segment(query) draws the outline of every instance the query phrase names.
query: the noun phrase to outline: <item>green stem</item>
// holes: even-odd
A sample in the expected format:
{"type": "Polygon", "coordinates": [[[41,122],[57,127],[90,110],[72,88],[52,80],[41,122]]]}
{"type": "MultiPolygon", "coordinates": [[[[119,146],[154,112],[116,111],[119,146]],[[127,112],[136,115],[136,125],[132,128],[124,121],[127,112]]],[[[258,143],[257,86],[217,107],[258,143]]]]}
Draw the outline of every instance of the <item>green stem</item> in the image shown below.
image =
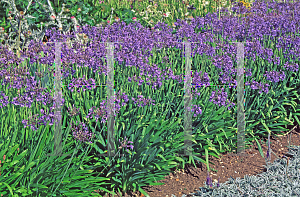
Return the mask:
{"type": "MultiPolygon", "coordinates": [[[[103,171],[103,170],[107,169],[106,168],[110,163],[96,176],[97,178],[103,171]]],[[[114,158],[119,152],[119,149],[118,151],[114,157],[113,156],[113,160],[114,158]]]]}
{"type": "Polygon", "coordinates": [[[72,159],[75,153],[75,152],[78,148],[78,147],[77,145],[70,160],[67,167],[65,172],[60,182],[56,188],[53,193],[52,192],[51,190],[52,195],[53,194],[54,194],[57,189],[60,185],[63,180],[63,178],[64,178],[69,167],[72,159]]]}
{"type": "MultiPolygon", "coordinates": [[[[83,159],[82,159],[80,164],[78,166],[75,172],[76,173],[72,173],[74,174],[70,177],[70,182],[72,178],[74,175],[75,175],[78,170],[78,169],[82,163],[83,161],[83,159]]],[[[86,156],[87,152],[86,150],[85,153],[85,154],[83,158],[86,156]]],[[[96,129],[97,123],[95,126],[95,131],[96,129]]],[[[89,150],[90,145],[88,148],[89,150]]],[[[72,120],[71,119],[71,121],[72,121],[72,120]]],[[[71,125],[72,125],[72,124],[71,123],[71,125]]]]}

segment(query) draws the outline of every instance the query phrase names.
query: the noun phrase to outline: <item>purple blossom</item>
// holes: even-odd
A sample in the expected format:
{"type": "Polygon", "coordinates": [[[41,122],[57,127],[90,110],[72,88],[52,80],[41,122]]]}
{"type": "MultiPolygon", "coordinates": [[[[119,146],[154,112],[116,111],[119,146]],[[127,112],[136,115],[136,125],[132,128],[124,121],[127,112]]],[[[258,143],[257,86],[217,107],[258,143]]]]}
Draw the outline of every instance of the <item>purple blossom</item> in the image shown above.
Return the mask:
{"type": "Polygon", "coordinates": [[[286,66],[284,66],[288,71],[297,72],[299,67],[298,64],[292,64],[288,62],[284,64],[286,66]]]}
{"type": "Polygon", "coordinates": [[[127,152],[129,150],[127,149],[129,146],[133,151],[133,145],[128,145],[126,144],[133,143],[132,141],[128,141],[127,143],[127,140],[126,135],[124,141],[121,142],[119,138],[119,142],[121,143],[121,147],[120,145],[119,149],[123,148],[128,147],[126,148],[127,152]]]}
{"type": "Polygon", "coordinates": [[[79,123],[78,127],[77,125],[78,121],[77,120],[75,126],[72,126],[72,130],[74,131],[73,134],[74,138],[78,141],[83,141],[81,142],[89,141],[87,142],[92,143],[90,140],[91,140],[92,137],[93,139],[93,134],[89,132],[88,128],[87,127],[84,123],[79,123]]]}
{"type": "MultiPolygon", "coordinates": [[[[102,118],[101,122],[104,123],[106,122],[108,113],[108,110],[106,105],[107,101],[105,100],[103,100],[100,104],[100,106],[98,107],[94,106],[90,109],[88,115],[87,114],[86,118],[95,118],[97,122],[99,118],[102,118]]],[[[119,91],[116,96],[115,101],[114,99],[115,103],[114,111],[117,113],[119,113],[119,111],[121,108],[120,104],[122,99],[123,100],[126,102],[122,102],[122,106],[125,106],[128,101],[129,101],[128,97],[129,96],[124,93],[121,95],[120,96],[120,91],[119,91]]],[[[115,114],[114,116],[116,116],[115,114]]]]}
{"type": "Polygon", "coordinates": [[[74,105],[74,103],[72,107],[68,107],[68,112],[71,117],[75,116],[79,114],[80,114],[79,109],[80,108],[75,108],[74,105]]]}
{"type": "Polygon", "coordinates": [[[156,105],[155,104],[150,102],[155,102],[155,100],[151,100],[149,97],[149,99],[143,98],[143,95],[138,95],[138,100],[133,97],[132,98],[133,102],[134,100],[134,104],[137,104],[138,102],[138,107],[141,107],[152,104],[152,105],[156,105]]]}
{"type": "MultiPolygon", "coordinates": [[[[228,99],[227,98],[227,92],[223,92],[224,90],[224,88],[222,88],[221,91],[215,92],[217,91],[212,91],[212,94],[209,100],[209,101],[215,103],[213,104],[218,104],[219,106],[223,105],[221,106],[226,106],[230,105],[232,106],[236,105],[234,103],[230,103],[228,99]]],[[[227,108],[230,109],[230,107],[227,108]]]]}
{"type": "Polygon", "coordinates": [[[271,85],[267,84],[263,84],[262,82],[259,83],[253,80],[250,82],[252,83],[246,82],[245,85],[248,86],[250,85],[251,89],[259,89],[259,92],[261,95],[262,91],[266,93],[267,94],[269,90],[268,87],[271,85]]]}
{"type": "Polygon", "coordinates": [[[247,69],[249,70],[245,72],[246,76],[247,77],[251,77],[252,75],[251,69],[247,69]]]}
{"type": "Polygon", "coordinates": [[[282,80],[282,82],[285,78],[285,74],[282,70],[281,72],[280,70],[281,74],[280,73],[276,71],[272,71],[270,72],[266,71],[267,74],[264,74],[264,76],[267,76],[267,80],[271,81],[272,82],[279,82],[279,80],[282,80]]]}
{"type": "Polygon", "coordinates": [[[200,114],[202,114],[202,111],[200,107],[196,105],[193,105],[193,107],[191,111],[194,112],[195,112],[194,117],[195,117],[200,114]]]}
{"type": "Polygon", "coordinates": [[[207,176],[206,183],[208,187],[210,184],[210,180],[209,171],[207,171],[207,176]]]}
{"type": "Polygon", "coordinates": [[[0,108],[2,108],[8,105],[9,101],[8,100],[8,96],[4,96],[6,95],[3,93],[2,94],[2,90],[0,95],[4,98],[2,99],[0,99],[0,105],[1,103],[0,108]]]}

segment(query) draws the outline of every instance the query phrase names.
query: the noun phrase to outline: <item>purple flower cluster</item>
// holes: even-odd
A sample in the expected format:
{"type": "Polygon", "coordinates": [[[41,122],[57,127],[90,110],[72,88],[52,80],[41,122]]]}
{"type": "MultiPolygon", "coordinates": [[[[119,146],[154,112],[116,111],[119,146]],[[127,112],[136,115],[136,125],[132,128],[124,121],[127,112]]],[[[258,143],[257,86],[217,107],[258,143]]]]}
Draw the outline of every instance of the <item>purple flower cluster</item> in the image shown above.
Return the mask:
{"type": "Polygon", "coordinates": [[[269,90],[268,87],[269,86],[271,85],[267,84],[263,84],[262,82],[259,83],[253,80],[252,81],[251,83],[247,82],[246,81],[245,85],[248,86],[251,84],[251,89],[259,89],[259,92],[261,95],[262,91],[266,93],[267,94],[269,90]]]}
{"type": "Polygon", "coordinates": [[[43,116],[38,117],[37,118],[38,114],[36,114],[32,117],[29,118],[29,120],[22,120],[24,127],[25,128],[30,126],[33,130],[37,130],[38,129],[37,125],[42,125],[46,126],[47,123],[49,123],[49,125],[53,125],[54,123],[54,112],[51,111],[55,108],[53,107],[51,107],[50,110],[47,111],[47,108],[45,112],[42,108],[40,111],[42,115],[43,116]]]}
{"type": "MultiPolygon", "coordinates": [[[[138,95],[138,100],[132,97],[133,102],[134,100],[134,104],[135,104],[139,102],[138,107],[141,107],[151,104],[151,102],[154,102],[156,101],[154,100],[143,98],[143,95],[138,95]]],[[[154,105],[156,104],[152,103],[152,105],[154,105]]]]}
{"type": "MultiPolygon", "coordinates": [[[[107,109],[108,111],[106,104],[105,105],[106,101],[107,100],[103,100],[100,104],[100,108],[99,106],[98,108],[94,106],[90,109],[88,115],[85,117],[88,118],[95,118],[97,122],[99,118],[102,118],[101,122],[104,123],[107,119],[107,109]]],[[[116,99],[114,99],[115,103],[115,107],[114,109],[116,113],[119,113],[120,108],[121,108],[120,104],[122,98],[125,102],[126,103],[122,102],[122,106],[123,106],[129,101],[128,97],[129,96],[124,93],[120,96],[120,91],[119,91],[116,96],[116,99]]],[[[114,116],[116,116],[115,114],[114,116]]]]}
{"type": "Polygon", "coordinates": [[[105,113],[104,108],[103,106],[105,102],[106,101],[102,101],[100,104],[100,107],[98,108],[97,109],[94,105],[90,110],[89,108],[89,112],[87,116],[85,117],[88,118],[93,118],[93,116],[96,120],[97,122],[99,118],[102,117],[102,121],[100,122],[104,123],[105,122],[107,118],[106,115],[106,111],[105,113]]]}
{"type": "Polygon", "coordinates": [[[26,107],[30,108],[32,103],[34,102],[34,98],[37,102],[41,102],[43,105],[47,105],[47,103],[50,103],[49,96],[50,98],[50,93],[48,92],[44,93],[46,94],[41,94],[47,89],[45,88],[32,87],[30,88],[25,88],[29,91],[24,92],[21,96],[20,93],[18,97],[14,97],[12,102],[11,103],[15,105],[18,105],[22,107],[26,107]]]}
{"type": "Polygon", "coordinates": [[[288,62],[287,62],[284,67],[289,71],[296,72],[298,72],[298,68],[299,68],[298,64],[292,64],[288,62]]]}
{"type": "Polygon", "coordinates": [[[163,57],[161,63],[170,64],[169,58],[170,57],[167,56],[163,57]]]}
{"type": "Polygon", "coordinates": [[[228,55],[218,55],[218,54],[214,57],[213,57],[212,61],[215,66],[220,69],[224,69],[225,72],[227,72],[231,70],[233,66],[233,63],[231,57],[228,55]]]}
{"type": "Polygon", "coordinates": [[[227,92],[223,92],[224,90],[224,88],[222,88],[220,92],[219,90],[216,94],[216,91],[212,91],[212,94],[209,101],[215,103],[213,104],[218,104],[219,106],[223,105],[221,106],[226,106],[231,105],[228,108],[228,110],[232,108],[235,104],[236,103],[232,103],[228,102],[227,96],[227,92]]]}
{"type": "Polygon", "coordinates": [[[266,71],[267,74],[264,74],[264,76],[267,76],[267,80],[271,81],[272,82],[279,82],[279,80],[282,80],[282,82],[285,78],[285,74],[282,70],[280,75],[280,72],[274,71],[269,71],[271,72],[266,71]]]}
{"type": "Polygon", "coordinates": [[[90,133],[87,127],[84,122],[80,123],[79,123],[78,127],[77,125],[78,121],[76,121],[76,123],[74,127],[72,125],[72,130],[74,130],[73,135],[76,140],[79,141],[83,142],[88,141],[89,143],[93,143],[90,140],[94,137],[92,133],[90,133]]]}
{"type": "Polygon", "coordinates": [[[36,117],[38,114],[33,115],[35,116],[29,117],[29,120],[22,120],[22,122],[24,126],[25,129],[26,127],[30,126],[33,131],[34,129],[34,131],[38,129],[36,126],[39,122],[38,121],[37,117],[36,117]]]}
{"type": "Polygon", "coordinates": [[[212,186],[212,178],[210,178],[209,173],[209,171],[207,171],[207,175],[208,173],[206,181],[207,186],[213,187],[212,186]]]}
{"type": "Polygon", "coordinates": [[[250,71],[253,69],[248,69],[248,71],[245,71],[246,78],[247,77],[251,77],[252,76],[252,72],[250,71]]]}
{"type": "Polygon", "coordinates": [[[233,80],[233,75],[236,74],[237,71],[236,68],[233,68],[233,64],[232,59],[229,55],[225,55],[221,56],[222,55],[216,55],[213,59],[212,61],[213,63],[217,68],[222,70],[220,73],[219,81],[223,84],[228,84],[226,83],[232,84],[236,84],[237,83],[236,80],[233,80]]]}
{"type": "Polygon", "coordinates": [[[191,111],[194,112],[195,112],[194,117],[198,117],[196,116],[203,113],[202,112],[201,107],[197,106],[198,105],[193,105],[193,107],[191,111]]]}
{"type": "Polygon", "coordinates": [[[73,117],[80,114],[79,109],[80,108],[75,108],[74,105],[74,103],[72,107],[68,107],[68,112],[69,116],[73,117]]]}
{"type": "MultiPolygon", "coordinates": [[[[98,108],[94,106],[90,109],[88,115],[87,114],[86,118],[95,118],[97,122],[99,118],[102,118],[101,123],[105,123],[107,119],[107,111],[106,100],[103,100],[98,108]]],[[[137,99],[133,97],[132,96],[132,101],[134,101],[134,104],[139,104],[136,106],[140,107],[143,107],[147,105],[155,105],[155,104],[151,102],[155,102],[156,101],[149,98],[149,99],[144,98],[143,95],[138,95],[138,97],[137,99]]],[[[117,94],[117,99],[115,99],[115,107],[114,109],[116,113],[119,113],[120,107],[121,109],[120,103],[122,98],[125,102],[125,104],[123,101],[122,106],[129,102],[128,95],[127,96],[124,92],[122,96],[119,96],[120,92],[120,90],[117,94]]],[[[194,105],[192,111],[195,112],[194,117],[198,116],[197,115],[202,113],[202,112],[201,108],[196,105],[194,105]]]]}
{"type": "MultiPolygon", "coordinates": [[[[45,106],[46,110],[42,109],[40,110],[41,116],[38,114],[33,115],[27,120],[21,120],[25,128],[30,126],[34,130],[38,129],[37,125],[45,125],[50,121],[49,125],[53,125],[54,121],[54,113],[53,111],[55,107],[54,99],[51,96],[51,92],[45,92],[47,88],[41,88],[39,83],[37,87],[37,82],[34,77],[30,77],[27,75],[31,74],[23,68],[21,66],[20,68],[16,68],[8,70],[9,69],[0,71],[0,75],[3,80],[2,85],[8,85],[7,89],[17,89],[18,96],[11,99],[13,100],[9,102],[9,97],[2,92],[1,91],[2,100],[0,98],[1,108],[6,106],[10,103],[16,106],[31,108],[33,102],[37,101],[37,106],[40,103],[45,106]],[[26,90],[22,93],[20,90],[24,88],[26,90]]],[[[64,103],[64,99],[62,97],[62,103],[64,103]]]]}
{"type": "Polygon", "coordinates": [[[8,100],[8,96],[4,96],[6,95],[1,91],[1,94],[0,94],[3,98],[4,99],[0,99],[0,105],[1,103],[0,108],[6,107],[8,105],[9,101],[8,100]]]}
{"type": "Polygon", "coordinates": [[[198,85],[196,86],[200,85],[200,87],[203,85],[209,86],[210,84],[209,82],[210,80],[208,75],[205,71],[202,77],[201,75],[202,73],[202,71],[198,72],[196,71],[194,75],[192,75],[192,84],[194,85],[198,85]]]}
{"type": "MultiPolygon", "coordinates": [[[[76,79],[72,79],[72,84],[71,82],[68,86],[69,91],[71,88],[71,92],[75,91],[74,90],[73,86],[77,87],[82,88],[84,92],[86,89],[84,88],[86,85],[87,89],[91,90],[92,89],[90,85],[92,85],[94,90],[96,88],[95,84],[95,80],[91,78],[89,80],[85,80],[85,75],[83,75],[83,78],[76,79]],[[82,87],[83,85],[83,89],[82,87]]],[[[80,88],[79,90],[76,91],[79,92],[80,92],[80,88]]]]}
{"type": "MultiPolygon", "coordinates": [[[[209,175],[209,171],[207,171],[207,175],[206,184],[208,187],[213,187],[212,183],[212,179],[209,175]]],[[[220,178],[219,176],[217,184],[217,188],[221,185],[219,184],[220,182],[220,178]]]]}
{"type": "Polygon", "coordinates": [[[54,119],[54,112],[52,111],[50,111],[54,109],[52,108],[50,108],[51,110],[48,110],[46,114],[43,109],[40,110],[43,115],[37,118],[38,114],[35,114],[34,117],[36,119],[29,118],[29,120],[22,120],[24,127],[25,128],[30,126],[33,130],[37,130],[38,129],[37,124],[46,126],[48,122],[48,124],[51,125],[53,125],[55,120],[54,119]],[[49,122],[47,121],[51,121],[49,122]]]}
{"type": "Polygon", "coordinates": [[[121,149],[126,147],[128,147],[126,148],[127,152],[128,150],[127,148],[129,147],[133,150],[133,145],[128,145],[126,144],[133,143],[132,141],[128,141],[127,143],[127,138],[126,135],[124,141],[121,142],[119,138],[119,141],[121,144],[122,145],[118,148],[121,149]]]}
{"type": "Polygon", "coordinates": [[[1,45],[0,48],[0,63],[1,67],[3,64],[5,69],[6,68],[12,64],[16,64],[19,65],[26,59],[22,58],[24,57],[21,51],[21,58],[19,59],[16,54],[12,51],[11,51],[6,47],[8,46],[5,46],[1,45]]]}

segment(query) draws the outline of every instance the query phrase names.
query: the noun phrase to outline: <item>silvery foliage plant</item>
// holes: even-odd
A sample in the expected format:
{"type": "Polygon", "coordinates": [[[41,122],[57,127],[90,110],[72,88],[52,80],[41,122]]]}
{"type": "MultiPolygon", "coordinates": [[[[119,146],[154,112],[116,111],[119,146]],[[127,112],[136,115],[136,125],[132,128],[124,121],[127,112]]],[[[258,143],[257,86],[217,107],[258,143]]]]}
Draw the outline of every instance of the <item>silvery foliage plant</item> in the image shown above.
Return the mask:
{"type": "MultiPolygon", "coordinates": [[[[6,46],[8,40],[11,42],[17,43],[18,41],[11,40],[12,34],[13,36],[16,32],[18,36],[20,36],[25,43],[23,43],[23,47],[24,45],[27,47],[29,46],[30,40],[26,40],[28,33],[33,37],[35,41],[41,41],[45,35],[46,29],[42,30],[42,25],[43,23],[41,23],[41,29],[39,30],[34,30],[32,24],[28,25],[28,23],[27,19],[30,18],[37,18],[27,14],[26,16],[26,14],[31,4],[32,6],[32,0],[29,0],[28,6],[27,7],[24,12],[22,11],[18,11],[14,0],[0,0],[3,2],[7,3],[9,6],[9,10],[13,10],[9,12],[8,16],[12,15],[11,14],[16,16],[14,18],[10,17],[10,21],[11,27],[9,31],[9,35],[6,34],[4,38],[6,41],[6,46]],[[21,30],[23,31],[19,31],[19,28],[23,29],[21,30]],[[20,25],[21,27],[18,26],[20,25]],[[27,33],[22,33],[25,32],[27,33]]],[[[61,20],[62,19],[69,19],[69,17],[62,15],[64,10],[65,4],[62,5],[62,9],[60,13],[56,15],[53,9],[49,0],[47,0],[48,5],[42,5],[40,1],[36,0],[41,6],[44,11],[45,14],[49,13],[49,17],[50,21],[47,23],[45,23],[46,28],[47,28],[51,25],[58,26],[60,31],[62,31],[65,35],[67,30],[68,32],[70,29],[71,24],[67,24],[67,26],[66,26],[63,31],[63,27],[61,20]]],[[[78,22],[74,16],[70,18],[74,26],[75,31],[77,31],[78,22]]],[[[76,37],[79,41],[79,38],[77,34],[76,37]]],[[[3,36],[0,38],[3,39],[3,36]]]]}
{"type": "MultiPolygon", "coordinates": [[[[212,188],[204,187],[199,187],[200,190],[196,190],[196,192],[189,195],[192,196],[208,196],[206,197],[216,196],[220,197],[231,196],[239,197],[246,196],[255,196],[269,197],[273,196],[292,197],[300,196],[300,146],[289,146],[289,150],[287,155],[291,156],[291,158],[284,156],[280,159],[273,151],[272,153],[278,158],[272,163],[263,166],[266,167],[267,171],[257,175],[258,176],[250,176],[246,175],[241,180],[239,176],[235,179],[231,177],[224,183],[219,184],[219,186],[212,186],[212,188]]],[[[180,197],[188,197],[185,194],[180,197]]],[[[173,193],[171,197],[176,197],[173,193]]]]}

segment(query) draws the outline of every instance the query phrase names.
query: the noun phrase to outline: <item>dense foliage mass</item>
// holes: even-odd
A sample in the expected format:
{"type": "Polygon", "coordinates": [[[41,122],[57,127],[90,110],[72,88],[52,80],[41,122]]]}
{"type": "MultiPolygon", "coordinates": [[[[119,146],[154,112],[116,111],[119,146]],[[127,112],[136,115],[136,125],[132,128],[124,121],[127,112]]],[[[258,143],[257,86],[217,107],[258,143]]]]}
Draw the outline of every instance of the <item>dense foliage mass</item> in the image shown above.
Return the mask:
{"type": "MultiPolygon", "coordinates": [[[[14,3],[7,3],[6,14],[16,15],[10,26],[6,26],[7,33],[5,39],[9,45],[1,46],[0,60],[1,94],[0,98],[1,116],[1,156],[5,162],[1,168],[0,191],[5,195],[18,193],[23,196],[32,194],[43,195],[47,193],[69,196],[75,195],[88,196],[95,190],[103,190],[111,193],[138,190],[147,195],[141,187],[162,179],[169,174],[171,168],[180,164],[202,162],[209,168],[208,154],[216,157],[221,153],[236,148],[237,126],[237,101],[237,74],[238,50],[236,42],[244,42],[245,100],[244,106],[246,144],[255,139],[257,143],[260,136],[275,135],[286,129],[286,125],[300,122],[298,118],[300,110],[299,96],[300,92],[299,50],[300,10],[300,3],[254,2],[250,7],[244,3],[233,3],[231,8],[223,8],[204,16],[198,15],[184,19],[172,18],[167,23],[160,21],[150,27],[144,24],[149,20],[109,6],[110,14],[117,13],[121,20],[116,17],[113,24],[95,26],[99,21],[79,19],[80,14],[74,15],[78,8],[76,2],[70,2],[69,6],[75,4],[71,11],[70,24],[61,21],[64,17],[58,8],[52,9],[52,2],[47,1],[48,7],[43,6],[46,13],[39,22],[50,19],[52,20],[39,30],[33,26],[38,22],[25,18],[32,14],[38,21],[36,12],[31,11],[20,13],[13,7],[14,3]],[[188,54],[186,54],[187,42],[191,42],[191,75],[192,79],[191,136],[193,153],[204,155],[206,160],[194,155],[188,157],[178,156],[184,152],[184,136],[186,128],[185,87],[188,54]],[[105,42],[112,42],[114,58],[114,114],[110,116],[109,104],[107,100],[108,60],[108,49],[105,42]],[[56,112],[57,106],[57,89],[59,65],[53,63],[57,57],[54,42],[62,42],[60,59],[62,90],[61,114],[56,112]],[[107,151],[107,130],[112,116],[115,122],[114,149],[118,151],[114,157],[103,156],[107,151]],[[55,148],[56,138],[61,136],[63,155],[49,155],[55,148]],[[61,132],[59,136],[55,133],[58,129],[55,122],[61,119],[61,132]],[[17,46],[17,55],[10,47],[17,46]],[[47,36],[47,43],[42,39],[47,36]]],[[[84,13],[96,11],[83,5],[84,13]]],[[[36,2],[34,8],[38,9],[44,3],[36,2]]],[[[185,5],[189,9],[197,5],[185,5]]],[[[181,6],[174,4],[178,11],[181,6]]],[[[32,1],[24,6],[31,5],[32,1]]]]}

